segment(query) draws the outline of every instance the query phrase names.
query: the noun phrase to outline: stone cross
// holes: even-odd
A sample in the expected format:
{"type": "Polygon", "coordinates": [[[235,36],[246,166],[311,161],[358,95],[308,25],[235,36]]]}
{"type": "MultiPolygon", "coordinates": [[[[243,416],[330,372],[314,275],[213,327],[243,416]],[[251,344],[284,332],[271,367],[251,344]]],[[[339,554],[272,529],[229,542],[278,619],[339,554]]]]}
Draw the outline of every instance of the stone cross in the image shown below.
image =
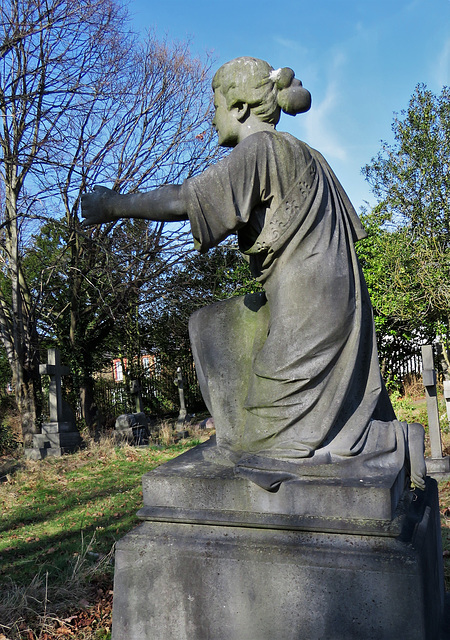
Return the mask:
{"type": "Polygon", "coordinates": [[[445,379],[443,382],[443,388],[444,396],[446,404],[447,418],[450,424],[450,380],[445,379]]]}
{"type": "Polygon", "coordinates": [[[431,473],[448,472],[450,460],[448,456],[444,458],[442,451],[442,444],[439,417],[436,382],[436,372],[434,368],[433,353],[433,349],[431,345],[426,345],[421,348],[422,352],[423,366],[423,381],[426,396],[431,452],[431,459],[427,459],[427,471],[431,473]]]}
{"type": "Polygon", "coordinates": [[[187,415],[187,412],[185,403],[184,388],[184,384],[181,369],[179,366],[177,369],[177,376],[174,382],[177,385],[179,393],[180,410],[177,421],[179,423],[184,423],[187,415]]]}
{"type": "Polygon", "coordinates": [[[131,385],[130,392],[134,399],[135,403],[135,409],[136,413],[144,413],[144,406],[141,393],[142,390],[138,380],[132,380],[131,385]]]}
{"type": "Polygon", "coordinates": [[[42,376],[46,374],[50,376],[49,397],[50,422],[63,422],[65,418],[64,413],[64,407],[62,395],[62,376],[70,373],[69,367],[61,365],[60,353],[57,348],[48,349],[48,364],[39,365],[39,372],[42,376]]]}

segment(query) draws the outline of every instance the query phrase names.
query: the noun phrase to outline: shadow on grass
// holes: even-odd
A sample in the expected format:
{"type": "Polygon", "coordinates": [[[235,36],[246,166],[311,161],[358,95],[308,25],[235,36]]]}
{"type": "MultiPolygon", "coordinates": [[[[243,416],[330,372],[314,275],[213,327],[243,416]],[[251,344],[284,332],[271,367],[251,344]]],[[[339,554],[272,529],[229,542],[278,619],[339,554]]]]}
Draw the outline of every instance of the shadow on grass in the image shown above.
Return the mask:
{"type": "Polygon", "coordinates": [[[23,485],[18,493],[16,504],[12,503],[9,512],[4,512],[0,526],[0,582],[6,583],[9,577],[23,585],[37,574],[48,571],[53,580],[60,581],[80,552],[84,542],[89,541],[95,533],[95,547],[92,551],[107,554],[115,542],[138,523],[135,513],[141,506],[141,474],[153,466],[145,461],[131,470],[117,464],[107,469],[87,469],[78,477],[65,476],[63,484],[50,478],[47,487],[44,481],[32,490],[23,485]]]}
{"type": "MultiPolygon", "coordinates": [[[[64,492],[64,507],[56,503],[53,506],[41,504],[37,506],[33,504],[24,505],[14,511],[12,515],[3,514],[0,526],[0,533],[5,532],[12,532],[25,526],[38,524],[49,520],[57,516],[68,516],[70,512],[80,508],[84,505],[88,506],[89,502],[97,499],[121,495],[125,498],[127,492],[136,488],[139,482],[136,478],[132,478],[124,482],[120,487],[113,490],[109,487],[105,487],[91,492],[85,490],[81,492],[77,487],[64,492]]],[[[47,492],[47,498],[52,498],[51,492],[47,492]]]]}
{"type": "Polygon", "coordinates": [[[92,550],[89,556],[94,564],[100,555],[106,555],[117,540],[124,536],[130,530],[139,524],[137,517],[133,514],[123,514],[119,519],[107,514],[82,528],[75,528],[52,534],[48,534],[39,539],[27,539],[15,542],[14,546],[4,549],[1,554],[0,577],[0,583],[7,584],[10,578],[22,583],[32,579],[37,574],[48,574],[53,581],[60,583],[66,579],[76,561],[77,557],[84,552],[87,544],[92,544],[92,550]]]}

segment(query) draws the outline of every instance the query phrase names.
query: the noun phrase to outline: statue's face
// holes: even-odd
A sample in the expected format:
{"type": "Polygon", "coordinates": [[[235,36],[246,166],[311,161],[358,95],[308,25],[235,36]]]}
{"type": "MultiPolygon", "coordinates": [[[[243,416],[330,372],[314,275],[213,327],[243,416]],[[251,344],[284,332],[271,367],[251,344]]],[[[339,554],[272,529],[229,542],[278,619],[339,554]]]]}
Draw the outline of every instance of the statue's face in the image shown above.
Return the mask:
{"type": "Polygon", "coordinates": [[[212,123],[218,134],[218,142],[220,146],[229,147],[235,147],[239,140],[238,134],[240,123],[236,116],[235,109],[228,110],[226,100],[219,88],[214,91],[214,100],[215,114],[212,123]]]}

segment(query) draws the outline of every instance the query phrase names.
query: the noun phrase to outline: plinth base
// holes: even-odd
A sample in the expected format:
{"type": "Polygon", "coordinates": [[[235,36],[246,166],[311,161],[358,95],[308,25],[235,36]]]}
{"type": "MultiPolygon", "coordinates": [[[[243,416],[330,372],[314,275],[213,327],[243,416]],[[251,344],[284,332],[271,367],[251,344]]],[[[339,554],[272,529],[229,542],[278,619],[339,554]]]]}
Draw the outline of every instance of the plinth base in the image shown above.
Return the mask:
{"type": "Polygon", "coordinates": [[[73,452],[80,448],[82,441],[80,434],[73,424],[68,422],[50,422],[42,424],[42,433],[33,435],[33,446],[24,450],[25,458],[33,460],[40,460],[49,457],[58,457],[64,454],[73,452]]]}
{"type": "Polygon", "coordinates": [[[427,471],[427,474],[438,479],[446,477],[450,475],[450,456],[446,456],[441,458],[427,458],[425,459],[427,471]]]}
{"type": "MultiPolygon", "coordinates": [[[[112,640],[320,640],[440,640],[444,601],[443,573],[437,488],[436,482],[428,477],[425,492],[405,492],[398,502],[391,479],[385,489],[387,514],[394,504],[396,513],[390,527],[384,522],[378,501],[368,509],[373,518],[358,517],[354,505],[342,520],[336,515],[328,519],[315,514],[296,517],[290,512],[296,499],[301,501],[301,483],[286,486],[277,504],[275,495],[270,498],[275,513],[258,513],[263,490],[240,478],[233,479],[226,467],[216,470],[222,481],[192,461],[197,454],[193,453],[144,476],[144,507],[139,514],[147,520],[119,542],[116,551],[112,640]],[[189,485],[194,496],[199,496],[199,487],[206,491],[196,512],[192,500],[187,499],[187,508],[181,509],[177,492],[182,474],[189,476],[189,485]],[[169,500],[171,483],[173,500],[166,508],[148,504],[158,486],[169,500]],[[221,492],[223,500],[221,514],[217,499],[221,492]],[[314,519],[320,525],[313,531],[314,519]]],[[[358,488],[344,483],[324,484],[323,479],[308,478],[306,488],[309,498],[323,493],[323,504],[342,499],[342,494],[354,498],[360,510],[364,511],[358,488]]],[[[366,486],[362,491],[368,494],[378,489],[366,486]]]]}

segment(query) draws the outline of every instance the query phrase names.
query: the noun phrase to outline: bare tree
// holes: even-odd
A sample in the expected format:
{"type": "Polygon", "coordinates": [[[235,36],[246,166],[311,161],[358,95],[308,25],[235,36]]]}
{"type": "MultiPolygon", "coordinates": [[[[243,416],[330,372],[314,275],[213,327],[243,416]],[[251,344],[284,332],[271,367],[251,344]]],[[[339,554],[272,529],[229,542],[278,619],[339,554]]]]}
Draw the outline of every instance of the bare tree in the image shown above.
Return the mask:
{"type": "Polygon", "coordinates": [[[125,193],[181,180],[204,169],[213,157],[209,79],[209,63],[191,57],[188,45],[160,42],[151,33],[143,44],[126,30],[125,11],[111,0],[24,0],[8,0],[0,10],[3,34],[0,86],[0,109],[3,121],[0,135],[1,173],[4,189],[1,254],[3,272],[9,285],[0,295],[0,332],[12,368],[15,393],[22,417],[25,442],[36,429],[36,390],[38,386],[38,321],[47,325],[73,356],[72,365],[78,364],[83,413],[88,423],[92,420],[92,353],[108,336],[118,315],[130,304],[142,299],[143,293],[177,257],[177,249],[185,236],[157,225],[139,226],[136,252],[122,226],[107,237],[107,230],[80,234],[78,212],[81,193],[98,182],[125,193]],[[64,221],[63,241],[50,260],[42,259],[41,280],[30,285],[22,266],[28,238],[49,211],[64,221]]]}
{"type": "MultiPolygon", "coordinates": [[[[186,227],[176,228],[140,221],[123,223],[114,229],[98,229],[88,237],[80,234],[78,212],[81,193],[96,183],[109,184],[118,191],[127,192],[154,187],[166,182],[178,182],[204,169],[217,154],[217,146],[213,143],[209,63],[192,57],[186,43],[172,44],[158,40],[151,32],[144,43],[138,43],[129,54],[128,67],[110,81],[115,84],[111,98],[93,103],[89,111],[81,112],[69,125],[72,144],[61,147],[56,170],[61,197],[65,207],[65,223],[69,229],[67,273],[70,301],[65,313],[70,313],[70,328],[68,334],[60,331],[58,338],[70,355],[73,371],[78,371],[82,414],[88,426],[93,423],[95,414],[92,373],[94,366],[93,355],[105,342],[120,318],[144,303],[149,304],[161,295],[161,277],[183,254],[188,236],[186,227]]],[[[51,309],[61,309],[61,304],[55,304],[51,309]]]]}
{"type": "Polygon", "coordinates": [[[123,13],[120,7],[109,0],[5,0],[0,7],[1,30],[0,107],[2,122],[0,131],[1,175],[4,188],[4,199],[2,227],[2,265],[10,286],[10,292],[2,291],[0,298],[0,325],[1,337],[11,365],[15,394],[22,417],[24,439],[27,444],[36,430],[37,390],[39,384],[36,321],[36,309],[23,272],[21,250],[25,219],[29,213],[29,204],[35,211],[39,193],[38,184],[33,178],[45,169],[51,157],[55,141],[64,135],[64,123],[94,98],[99,82],[99,67],[105,55],[113,57],[115,53],[109,53],[113,33],[117,33],[122,24],[123,13]]]}

